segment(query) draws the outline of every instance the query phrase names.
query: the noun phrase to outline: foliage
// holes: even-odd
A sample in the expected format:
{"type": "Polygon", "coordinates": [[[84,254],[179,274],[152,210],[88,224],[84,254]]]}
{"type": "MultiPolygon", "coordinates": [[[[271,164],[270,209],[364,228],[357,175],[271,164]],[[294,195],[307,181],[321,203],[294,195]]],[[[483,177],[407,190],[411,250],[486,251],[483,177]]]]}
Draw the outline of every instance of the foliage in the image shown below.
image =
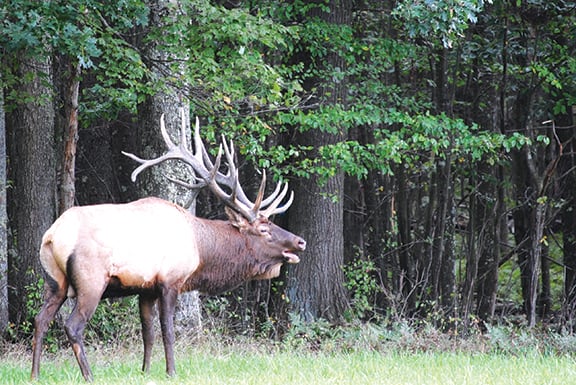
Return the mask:
{"type": "Polygon", "coordinates": [[[106,346],[113,344],[124,344],[139,339],[140,321],[138,311],[138,300],[135,295],[130,297],[115,299],[108,299],[101,301],[87,326],[84,336],[87,342],[93,344],[97,343],[106,346]]]}
{"type": "MultiPolygon", "coordinates": [[[[400,89],[382,85],[378,76],[399,61],[413,60],[418,57],[412,46],[385,37],[371,36],[359,41],[347,26],[330,25],[317,19],[303,23],[293,23],[310,11],[311,4],[284,9],[283,14],[274,15],[280,22],[273,21],[267,14],[273,10],[264,8],[254,15],[245,8],[227,8],[202,0],[183,1],[180,8],[167,15],[163,28],[147,30],[145,44],[153,42],[170,60],[144,64],[142,53],[132,45],[129,33],[148,24],[148,7],[141,1],[122,1],[115,10],[96,2],[77,0],[75,4],[55,2],[14,2],[12,10],[7,4],[2,10],[8,21],[0,32],[10,47],[20,49],[33,47],[73,54],[98,81],[83,90],[82,110],[86,124],[96,117],[111,117],[126,107],[133,112],[146,95],[169,84],[191,88],[193,102],[203,114],[220,117],[214,123],[217,128],[237,137],[240,150],[263,167],[271,168],[276,175],[287,174],[306,176],[317,173],[323,181],[341,166],[348,174],[363,178],[374,168],[390,175],[393,163],[407,162],[422,151],[440,155],[450,146],[460,159],[463,151],[478,161],[487,151],[497,158],[497,144],[511,148],[508,141],[484,133],[482,137],[476,137],[477,130],[465,133],[463,122],[448,123],[447,116],[418,116],[424,101],[402,97],[392,104],[403,105],[402,112],[386,102],[399,96],[400,89]],[[269,136],[283,131],[284,127],[295,126],[300,131],[315,129],[330,131],[346,129],[360,125],[376,126],[377,143],[342,142],[320,149],[321,158],[315,158],[310,149],[278,146],[267,149],[262,145],[269,136]],[[351,87],[357,91],[347,105],[323,106],[306,111],[298,106],[302,99],[300,84],[310,77],[334,79],[334,75],[374,79],[363,88],[351,87]],[[305,49],[312,59],[312,66],[304,67],[278,61],[278,55],[298,55],[298,50],[305,49]],[[316,68],[313,63],[335,52],[345,58],[346,68],[316,68]],[[176,74],[161,80],[150,77],[149,65],[167,67],[160,72],[176,74]],[[403,109],[412,103],[414,115],[403,109]],[[399,131],[388,128],[399,125],[406,128],[399,131]],[[450,126],[466,137],[457,137],[450,126]],[[248,118],[239,122],[238,114],[248,118]],[[195,15],[191,24],[189,15],[195,15]],[[35,28],[41,18],[43,23],[35,28]]],[[[445,22],[462,21],[475,22],[474,14],[483,6],[482,1],[431,9],[408,7],[407,3],[400,3],[395,11],[404,17],[407,9],[413,9],[412,19],[426,19],[426,13],[437,15],[445,22]],[[440,16],[441,8],[454,14],[440,16]]],[[[464,25],[455,25],[444,34],[446,40],[462,33],[464,25]]],[[[445,25],[436,21],[434,31],[444,31],[445,25]]]]}
{"type": "MultiPolygon", "coordinates": [[[[182,7],[179,12],[175,12],[176,17],[168,16],[165,22],[166,26],[160,30],[153,30],[147,36],[147,41],[158,44],[157,48],[171,57],[165,71],[180,77],[166,79],[170,84],[189,89],[191,93],[191,102],[197,107],[197,113],[212,117],[220,115],[223,125],[238,121],[238,114],[251,115],[284,108],[298,102],[298,97],[294,94],[300,89],[298,84],[287,79],[281,73],[283,67],[270,65],[279,49],[290,49],[290,37],[297,33],[295,28],[287,27],[274,22],[260,13],[253,14],[245,7],[229,8],[204,0],[182,1],[182,7]],[[190,24],[190,15],[194,15],[190,24]]],[[[240,132],[247,126],[237,128],[240,132]]]]}
{"type": "Polygon", "coordinates": [[[351,304],[352,318],[365,319],[374,312],[375,296],[382,291],[377,269],[374,262],[370,260],[357,259],[344,268],[344,272],[346,277],[346,285],[351,297],[351,304]]]}
{"type": "MultiPolygon", "coordinates": [[[[464,32],[470,24],[476,23],[478,13],[484,8],[484,0],[474,0],[460,1],[454,0],[432,1],[405,0],[398,3],[394,11],[394,15],[398,17],[407,31],[409,37],[414,38],[423,38],[424,40],[439,39],[445,48],[452,48],[455,42],[464,37],[464,32]]],[[[488,4],[493,1],[488,0],[488,4]]]]}
{"type": "MultiPolygon", "coordinates": [[[[43,303],[44,279],[40,278],[35,285],[28,285],[26,288],[26,313],[30,318],[22,320],[19,324],[10,323],[8,326],[7,334],[11,340],[17,341],[24,337],[28,338],[28,337],[32,336],[34,327],[34,318],[38,313],[43,303]]],[[[62,339],[64,335],[62,331],[56,332],[50,331],[46,334],[44,342],[46,351],[55,352],[59,348],[59,343],[62,339]]]]}
{"type": "MultiPolygon", "coordinates": [[[[122,108],[135,108],[137,90],[143,90],[142,85],[146,72],[138,53],[129,43],[125,36],[135,28],[146,24],[148,11],[144,1],[126,0],[116,2],[114,8],[97,1],[86,0],[42,2],[32,1],[14,1],[4,2],[0,8],[0,13],[3,17],[3,22],[0,26],[0,45],[9,52],[18,52],[27,57],[45,57],[54,54],[71,57],[80,64],[81,68],[92,71],[98,82],[94,87],[83,90],[86,100],[82,101],[81,107],[84,112],[112,116],[122,108]],[[94,99],[101,101],[98,105],[94,99]]],[[[0,83],[7,87],[21,80],[16,76],[17,63],[2,63],[0,83]]],[[[4,102],[8,105],[19,102],[21,96],[8,94],[4,102]]]]}
{"type": "Polygon", "coordinates": [[[469,127],[463,120],[450,118],[443,114],[433,115],[429,113],[413,115],[393,108],[379,111],[379,117],[365,115],[364,111],[344,110],[337,106],[333,108],[321,108],[317,111],[282,117],[284,123],[298,125],[301,130],[313,129],[328,130],[332,127],[355,126],[366,124],[377,125],[372,134],[376,139],[370,143],[361,143],[355,140],[349,140],[316,148],[299,146],[275,147],[261,155],[260,166],[271,167],[275,172],[305,177],[317,176],[320,184],[340,170],[360,179],[366,178],[369,172],[373,170],[392,175],[395,164],[403,164],[409,167],[419,164],[426,165],[438,158],[449,158],[456,162],[486,162],[493,165],[502,161],[502,155],[514,149],[520,149],[532,143],[530,139],[518,133],[508,136],[481,130],[476,126],[469,127]],[[317,151],[320,157],[312,156],[317,151]]]}

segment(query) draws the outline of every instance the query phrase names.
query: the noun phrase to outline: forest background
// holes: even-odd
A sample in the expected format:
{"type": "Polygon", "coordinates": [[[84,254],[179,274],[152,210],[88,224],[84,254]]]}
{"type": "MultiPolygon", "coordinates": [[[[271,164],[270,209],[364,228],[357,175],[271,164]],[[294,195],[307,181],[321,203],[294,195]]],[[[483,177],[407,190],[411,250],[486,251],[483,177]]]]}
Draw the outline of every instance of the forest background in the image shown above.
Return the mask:
{"type": "MultiPolygon", "coordinates": [[[[572,334],[576,315],[576,175],[574,145],[576,90],[576,3],[569,1],[515,0],[363,1],[218,1],[198,0],[44,1],[6,0],[0,6],[0,327],[7,339],[20,340],[30,337],[32,320],[40,306],[43,282],[37,254],[42,234],[62,211],[73,205],[128,201],[152,194],[185,204],[189,193],[165,179],[163,174],[180,175],[188,171],[177,165],[148,173],[134,185],[128,178],[135,165],[121,150],[152,158],[165,151],[159,134],[159,116],[165,112],[169,130],[178,130],[181,108],[187,120],[198,115],[204,140],[215,149],[221,133],[233,140],[239,152],[242,184],[255,193],[262,168],[276,180],[288,180],[296,196],[291,209],[275,221],[309,241],[300,264],[286,268],[278,280],[249,283],[221,297],[201,299],[195,293],[183,299],[181,322],[220,319],[228,330],[279,337],[298,322],[327,321],[330,325],[355,320],[385,324],[395,322],[429,323],[459,333],[481,326],[511,322],[533,327],[541,322],[572,334]]],[[[192,207],[201,216],[212,218],[223,215],[217,200],[202,193],[192,207]]],[[[98,327],[106,329],[106,312],[119,317],[129,302],[108,301],[98,327]]]]}

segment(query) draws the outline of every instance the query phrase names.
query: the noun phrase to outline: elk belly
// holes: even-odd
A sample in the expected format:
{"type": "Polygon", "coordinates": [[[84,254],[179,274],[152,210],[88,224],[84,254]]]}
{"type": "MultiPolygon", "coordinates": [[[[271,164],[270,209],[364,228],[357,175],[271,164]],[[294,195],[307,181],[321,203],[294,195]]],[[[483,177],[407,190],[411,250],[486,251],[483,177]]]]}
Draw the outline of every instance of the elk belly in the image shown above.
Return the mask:
{"type": "Polygon", "coordinates": [[[138,244],[130,248],[119,247],[114,250],[110,258],[109,273],[110,278],[114,278],[123,287],[148,289],[155,286],[159,283],[171,284],[177,282],[184,282],[186,278],[196,270],[199,264],[198,252],[194,244],[190,240],[180,241],[175,245],[168,242],[156,242],[152,244],[138,244]]]}
{"type": "Polygon", "coordinates": [[[153,269],[127,265],[121,266],[114,264],[112,264],[109,269],[109,276],[111,285],[124,288],[147,289],[155,286],[157,279],[157,274],[155,274],[153,269]]]}

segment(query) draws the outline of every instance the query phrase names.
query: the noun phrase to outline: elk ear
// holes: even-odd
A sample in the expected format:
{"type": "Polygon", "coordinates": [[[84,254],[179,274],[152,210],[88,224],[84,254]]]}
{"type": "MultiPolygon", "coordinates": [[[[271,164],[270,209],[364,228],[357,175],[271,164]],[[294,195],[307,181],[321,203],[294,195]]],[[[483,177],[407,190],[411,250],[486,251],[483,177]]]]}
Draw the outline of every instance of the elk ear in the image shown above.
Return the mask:
{"type": "Polygon", "coordinates": [[[250,224],[248,220],[243,216],[234,210],[226,206],[225,209],[226,215],[227,213],[228,218],[232,225],[240,230],[248,228],[250,224]]]}

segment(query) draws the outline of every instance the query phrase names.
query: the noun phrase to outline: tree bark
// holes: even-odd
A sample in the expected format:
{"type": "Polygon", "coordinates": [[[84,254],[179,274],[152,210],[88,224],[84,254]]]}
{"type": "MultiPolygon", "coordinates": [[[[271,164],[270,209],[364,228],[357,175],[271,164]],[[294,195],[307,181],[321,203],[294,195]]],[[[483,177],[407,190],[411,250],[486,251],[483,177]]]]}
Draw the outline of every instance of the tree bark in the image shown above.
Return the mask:
{"type": "Polygon", "coordinates": [[[36,286],[42,271],[38,257],[38,250],[42,236],[54,220],[56,207],[55,196],[56,179],[54,149],[54,126],[55,114],[52,99],[52,90],[46,85],[51,83],[51,61],[47,58],[42,61],[22,59],[17,70],[22,79],[33,73],[32,81],[20,83],[18,91],[30,96],[29,100],[18,105],[6,115],[8,150],[10,165],[8,178],[13,182],[14,186],[8,190],[8,215],[11,232],[9,242],[10,251],[8,261],[9,265],[8,274],[10,310],[10,321],[17,324],[28,319],[27,297],[31,290],[35,291],[42,290],[36,286]]]}
{"type": "Polygon", "coordinates": [[[62,213],[75,204],[75,173],[76,157],[78,137],[78,112],[79,92],[81,68],[78,60],[66,56],[67,66],[64,95],[64,102],[65,106],[64,111],[65,117],[64,146],[61,181],[59,185],[59,213],[62,213]]]}
{"type": "MultiPolygon", "coordinates": [[[[543,166],[545,159],[538,159],[538,154],[531,153],[532,149],[526,147],[519,150],[515,150],[512,156],[517,208],[513,214],[515,230],[515,238],[518,250],[518,261],[521,273],[521,283],[524,305],[529,327],[535,326],[537,314],[537,301],[541,268],[542,246],[541,242],[544,232],[547,204],[540,201],[543,185],[542,170],[537,170],[538,165],[543,166]]],[[[515,131],[522,132],[524,128],[528,126],[526,116],[529,116],[529,107],[533,96],[525,91],[519,93],[515,102],[513,121],[515,131]]]]}
{"type": "Polygon", "coordinates": [[[417,295],[415,291],[418,279],[416,269],[417,268],[415,253],[414,240],[411,225],[414,220],[411,213],[410,202],[416,200],[410,190],[406,172],[402,164],[395,171],[398,187],[396,197],[396,212],[398,224],[398,240],[400,247],[398,254],[398,274],[395,275],[395,292],[401,295],[401,299],[404,303],[401,308],[404,309],[402,316],[406,315],[411,316],[416,310],[417,295]]]}
{"type": "Polygon", "coordinates": [[[561,223],[562,244],[564,269],[564,278],[562,314],[562,321],[572,330],[574,331],[576,315],[576,201],[574,195],[574,191],[576,191],[576,159],[574,154],[576,153],[576,139],[574,136],[574,117],[571,106],[567,106],[568,113],[558,117],[556,124],[563,129],[558,129],[558,134],[560,142],[564,144],[564,151],[558,165],[558,175],[564,175],[559,181],[560,196],[565,202],[560,215],[561,223]]]}
{"type": "MultiPolygon", "coordinates": [[[[296,234],[302,234],[308,241],[307,250],[300,255],[301,259],[299,264],[290,266],[287,282],[287,293],[292,309],[305,321],[310,322],[320,319],[325,319],[331,321],[339,321],[347,307],[346,293],[343,285],[344,279],[342,271],[343,255],[343,202],[342,198],[343,184],[343,175],[337,175],[321,186],[314,180],[309,180],[293,184],[295,195],[295,202],[291,212],[289,228],[296,234]],[[331,199],[334,195],[336,200],[331,199]]],[[[311,138],[311,143],[318,143],[319,139],[325,143],[326,138],[321,134],[316,138],[311,138]]]]}
{"type": "MultiPolygon", "coordinates": [[[[495,186],[488,181],[482,181],[479,187],[479,195],[473,198],[477,203],[474,235],[477,239],[479,252],[478,271],[476,290],[476,312],[480,319],[486,322],[493,318],[495,309],[498,284],[498,271],[500,260],[502,239],[506,239],[507,231],[504,199],[505,197],[504,188],[500,182],[495,186]],[[485,197],[496,197],[492,203],[486,201],[485,197]]],[[[503,177],[502,167],[496,167],[493,172],[494,180],[501,181],[503,177]]],[[[485,169],[486,173],[491,172],[485,169]]]]}
{"type": "MultiPolygon", "coordinates": [[[[189,106],[184,103],[185,96],[179,90],[170,87],[165,91],[161,91],[150,97],[139,107],[138,118],[140,124],[137,136],[139,143],[138,153],[144,158],[156,157],[167,150],[159,131],[161,114],[164,114],[167,130],[172,139],[176,144],[180,139],[180,127],[182,123],[186,125],[187,138],[191,138],[189,106]],[[181,111],[185,112],[183,118],[185,122],[181,122],[181,111]]],[[[166,179],[167,175],[185,181],[190,179],[190,168],[180,162],[166,162],[151,168],[138,177],[137,186],[140,196],[156,196],[176,203],[185,207],[190,198],[188,191],[166,179]]],[[[197,292],[181,293],[178,300],[176,316],[177,325],[184,329],[200,330],[201,326],[200,299],[197,292]]],[[[150,2],[151,12],[150,16],[151,24],[154,28],[162,28],[164,22],[163,18],[173,9],[170,5],[176,2],[168,0],[155,0],[150,2]]],[[[158,50],[157,45],[153,44],[145,48],[145,56],[148,60],[147,65],[160,77],[165,77],[164,73],[159,70],[158,66],[168,60],[167,54],[158,50]]],[[[189,208],[195,215],[195,201],[189,208]]]]}
{"type": "Polygon", "coordinates": [[[434,261],[433,274],[433,291],[437,293],[437,297],[443,313],[446,318],[450,315],[454,316],[453,311],[455,287],[454,263],[453,243],[455,218],[453,217],[454,209],[452,168],[451,167],[451,155],[447,154],[445,159],[438,162],[437,166],[438,180],[438,211],[435,216],[435,233],[433,245],[432,257],[434,261]]]}
{"type": "MultiPolygon", "coordinates": [[[[322,319],[336,322],[340,320],[348,306],[347,295],[344,285],[344,275],[342,269],[344,259],[343,208],[344,172],[339,171],[322,186],[313,178],[309,180],[298,180],[293,185],[296,198],[290,212],[289,225],[291,231],[302,236],[308,240],[307,250],[302,254],[300,263],[289,268],[287,279],[287,292],[292,309],[306,322],[322,319]]],[[[318,99],[325,104],[345,103],[347,87],[345,79],[328,83],[323,79],[313,79],[306,86],[311,88],[318,87],[318,99]]],[[[317,129],[311,129],[298,135],[297,142],[303,145],[312,146],[317,150],[320,146],[338,143],[346,138],[346,133],[341,126],[337,133],[333,134],[317,129]]],[[[351,21],[351,3],[347,1],[329,2],[330,12],[322,12],[315,8],[311,13],[310,17],[318,17],[329,23],[348,25],[351,21]]],[[[345,68],[345,62],[335,51],[324,57],[324,64],[333,68],[345,68]]],[[[309,58],[303,58],[310,66],[309,58]]],[[[316,157],[314,152],[310,157],[316,157]]]]}
{"type": "Polygon", "coordinates": [[[8,286],[7,275],[8,269],[7,226],[8,220],[7,215],[6,188],[7,190],[6,147],[6,130],[4,108],[3,90],[0,88],[0,339],[8,324],[8,286]]]}

